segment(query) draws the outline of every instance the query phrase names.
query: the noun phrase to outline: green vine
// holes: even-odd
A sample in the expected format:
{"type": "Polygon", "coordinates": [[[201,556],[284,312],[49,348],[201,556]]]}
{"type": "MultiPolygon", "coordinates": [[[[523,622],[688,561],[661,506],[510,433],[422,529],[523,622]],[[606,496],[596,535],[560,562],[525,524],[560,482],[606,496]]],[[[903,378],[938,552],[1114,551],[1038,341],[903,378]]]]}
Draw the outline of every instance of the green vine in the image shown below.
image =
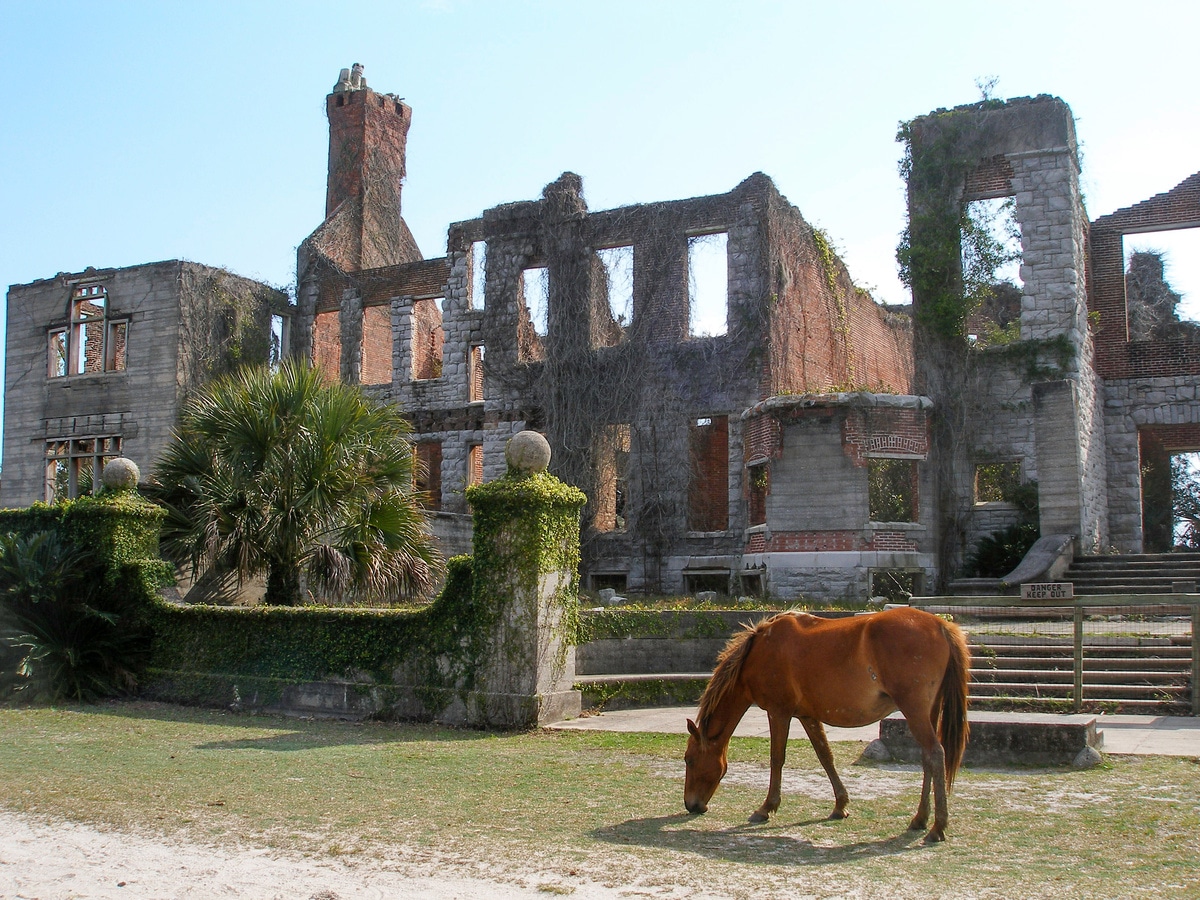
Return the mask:
{"type": "Polygon", "coordinates": [[[987,352],[1009,361],[1023,370],[1024,379],[1029,383],[1060,378],[1069,371],[1077,353],[1077,348],[1067,335],[1061,334],[1047,339],[1032,339],[985,348],[987,352]]]}
{"type": "Polygon", "coordinates": [[[973,218],[962,196],[967,177],[983,160],[991,136],[978,117],[979,112],[1004,106],[1003,101],[987,100],[971,106],[941,111],[921,118],[918,130],[913,121],[901,122],[896,139],[906,147],[899,169],[909,186],[910,216],[896,253],[902,281],[914,292],[916,319],[942,339],[965,338],[965,321],[994,288],[996,270],[1016,257],[990,233],[986,223],[973,218]]]}
{"type": "Polygon", "coordinates": [[[837,257],[833,250],[829,236],[823,229],[813,228],[812,234],[829,292],[834,304],[837,320],[836,329],[842,340],[846,353],[849,380],[854,381],[856,377],[854,369],[852,339],[850,328],[848,311],[842,293],[838,290],[837,275],[837,257]]]}

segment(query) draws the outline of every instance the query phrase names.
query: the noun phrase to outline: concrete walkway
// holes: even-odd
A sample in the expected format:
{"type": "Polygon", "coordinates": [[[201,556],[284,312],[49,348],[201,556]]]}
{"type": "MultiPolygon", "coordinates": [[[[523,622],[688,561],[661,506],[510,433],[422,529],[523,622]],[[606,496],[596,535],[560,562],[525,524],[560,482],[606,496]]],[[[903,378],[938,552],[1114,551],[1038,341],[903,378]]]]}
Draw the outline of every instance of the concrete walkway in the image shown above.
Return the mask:
{"type": "MultiPolygon", "coordinates": [[[[1103,752],[1122,755],[1152,755],[1200,757],[1200,718],[1141,715],[1095,715],[1097,730],[1103,735],[1103,752]]],[[[686,734],[686,718],[696,716],[695,707],[670,707],[606,712],[555,724],[548,727],[559,729],[686,734]]],[[[766,713],[755,707],[746,714],[734,735],[746,737],[769,737],[769,728],[766,713]]],[[[830,740],[869,742],[879,737],[879,723],[859,728],[825,728],[830,740]]],[[[1014,721],[1033,720],[1051,720],[1061,717],[1045,714],[988,712],[988,718],[1009,717],[1014,721]]],[[[794,738],[805,738],[803,728],[795,721],[790,735],[794,738]]]]}

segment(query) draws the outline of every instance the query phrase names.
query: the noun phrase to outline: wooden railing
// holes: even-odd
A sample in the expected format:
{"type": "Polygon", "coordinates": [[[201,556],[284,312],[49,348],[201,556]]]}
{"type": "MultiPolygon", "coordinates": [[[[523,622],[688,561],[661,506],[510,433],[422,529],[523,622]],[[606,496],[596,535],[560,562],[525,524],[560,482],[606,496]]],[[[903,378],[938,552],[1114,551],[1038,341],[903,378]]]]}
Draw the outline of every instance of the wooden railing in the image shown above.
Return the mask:
{"type": "MultiPolygon", "coordinates": [[[[1029,633],[1066,637],[1064,626],[1069,619],[1073,645],[1074,681],[1072,695],[1073,708],[1079,712],[1083,708],[1085,673],[1084,664],[1085,626],[1094,627],[1093,634],[1102,636],[1107,633],[1127,632],[1130,627],[1128,616],[1132,615],[1145,626],[1162,628],[1161,634],[1180,640],[1186,629],[1190,643],[1190,697],[1191,715],[1200,715],[1200,593],[1148,595],[1132,594],[1079,596],[1068,599],[1032,600],[1012,596],[950,597],[912,597],[910,605],[936,612],[944,611],[964,617],[974,617],[992,622],[1028,619],[1029,633]],[[1061,624],[1046,621],[1058,610],[1061,624]],[[1024,610],[1030,614],[1027,618],[1020,615],[1024,610]],[[1120,615],[1116,610],[1132,610],[1120,615]],[[1039,619],[1047,623],[1039,626],[1039,619]]],[[[966,630],[980,636],[986,635],[986,629],[967,625],[966,630]]]]}

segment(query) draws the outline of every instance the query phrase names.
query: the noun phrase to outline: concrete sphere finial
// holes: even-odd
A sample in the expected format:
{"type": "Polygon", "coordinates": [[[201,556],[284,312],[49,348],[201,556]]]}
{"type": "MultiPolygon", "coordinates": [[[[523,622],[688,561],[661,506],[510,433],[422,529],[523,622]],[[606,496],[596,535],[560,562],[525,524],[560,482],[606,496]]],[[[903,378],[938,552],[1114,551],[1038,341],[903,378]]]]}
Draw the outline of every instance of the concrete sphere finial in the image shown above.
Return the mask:
{"type": "Polygon", "coordinates": [[[116,491],[134,489],[139,482],[140,474],[138,467],[132,460],[122,457],[118,457],[109,460],[105,463],[102,473],[102,482],[107,489],[116,491]]]}
{"type": "Polygon", "coordinates": [[[535,473],[547,471],[551,456],[551,450],[546,438],[539,433],[526,430],[515,435],[506,443],[505,458],[510,468],[523,473],[535,473]]]}

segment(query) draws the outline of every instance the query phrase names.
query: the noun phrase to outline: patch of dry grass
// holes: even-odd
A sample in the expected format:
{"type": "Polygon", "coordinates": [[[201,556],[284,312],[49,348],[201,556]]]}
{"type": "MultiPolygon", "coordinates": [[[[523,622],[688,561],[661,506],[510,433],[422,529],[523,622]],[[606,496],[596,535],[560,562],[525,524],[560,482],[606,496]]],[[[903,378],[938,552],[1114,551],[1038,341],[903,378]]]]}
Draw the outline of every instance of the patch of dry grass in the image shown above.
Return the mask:
{"type": "Polygon", "coordinates": [[[766,740],[734,740],[729,775],[703,818],[682,814],[681,737],[564,731],[500,735],[426,727],[274,719],[146,704],[114,704],[94,708],[0,710],[0,805],[11,810],[196,840],[285,848],[315,855],[387,860],[405,853],[428,855],[461,875],[536,875],[549,884],[581,878],[665,894],[704,887],[717,896],[972,897],[1142,897],[1150,885],[1160,897],[1192,897],[1200,880],[1200,767],[1195,759],[1119,758],[1093,770],[963,770],[952,795],[948,843],[930,848],[905,829],[916,803],[921,778],[914,767],[854,765],[862,745],[835,744],[835,754],[851,794],[851,819],[831,823],[832,793],[805,741],[793,741],[780,813],[764,827],[744,824],[765,793],[766,740]]]}

